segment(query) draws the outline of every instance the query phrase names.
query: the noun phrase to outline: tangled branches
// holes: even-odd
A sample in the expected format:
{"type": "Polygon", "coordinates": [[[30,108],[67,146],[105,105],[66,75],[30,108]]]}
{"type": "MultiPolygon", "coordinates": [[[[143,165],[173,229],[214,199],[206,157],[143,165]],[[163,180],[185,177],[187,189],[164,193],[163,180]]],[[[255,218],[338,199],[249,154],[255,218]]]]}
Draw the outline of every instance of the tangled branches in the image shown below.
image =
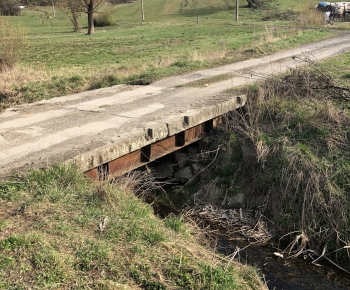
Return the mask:
{"type": "Polygon", "coordinates": [[[282,97],[282,96],[290,98],[313,98],[326,100],[337,99],[335,100],[350,101],[350,92],[349,88],[338,86],[331,75],[326,73],[316,62],[309,57],[299,58],[293,57],[294,60],[303,62],[307,65],[291,69],[288,74],[281,77],[268,77],[262,85],[262,86],[266,91],[282,97]]]}
{"type": "Polygon", "coordinates": [[[272,237],[267,227],[269,221],[262,215],[254,211],[239,209],[220,209],[212,205],[205,205],[203,206],[197,206],[187,211],[184,216],[188,219],[194,220],[198,224],[204,227],[208,226],[219,231],[221,236],[228,240],[232,240],[236,234],[239,234],[247,239],[251,244],[258,245],[265,245],[272,237]]]}

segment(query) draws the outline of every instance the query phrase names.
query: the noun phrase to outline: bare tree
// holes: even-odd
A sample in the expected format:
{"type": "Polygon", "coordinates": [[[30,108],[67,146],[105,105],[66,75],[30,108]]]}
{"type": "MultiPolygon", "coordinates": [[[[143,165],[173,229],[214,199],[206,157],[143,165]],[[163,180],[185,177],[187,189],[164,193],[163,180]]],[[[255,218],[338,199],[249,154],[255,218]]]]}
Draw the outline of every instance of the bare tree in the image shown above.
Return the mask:
{"type": "Polygon", "coordinates": [[[87,35],[91,35],[94,34],[94,22],[93,20],[94,14],[97,10],[99,6],[101,6],[102,3],[104,3],[104,0],[81,0],[84,6],[85,13],[87,13],[88,17],[88,30],[87,35]]]}
{"type": "Polygon", "coordinates": [[[84,10],[84,6],[81,0],[60,0],[59,5],[60,9],[65,13],[72,23],[74,28],[74,32],[80,31],[81,28],[78,22],[78,20],[81,16],[81,14],[84,10]]]}
{"type": "Polygon", "coordinates": [[[55,15],[54,1],[46,0],[26,0],[26,4],[27,3],[29,8],[38,12],[42,13],[43,16],[44,14],[47,20],[56,16],[55,15]],[[46,9],[42,9],[43,6],[52,6],[52,13],[48,12],[46,9]]]}

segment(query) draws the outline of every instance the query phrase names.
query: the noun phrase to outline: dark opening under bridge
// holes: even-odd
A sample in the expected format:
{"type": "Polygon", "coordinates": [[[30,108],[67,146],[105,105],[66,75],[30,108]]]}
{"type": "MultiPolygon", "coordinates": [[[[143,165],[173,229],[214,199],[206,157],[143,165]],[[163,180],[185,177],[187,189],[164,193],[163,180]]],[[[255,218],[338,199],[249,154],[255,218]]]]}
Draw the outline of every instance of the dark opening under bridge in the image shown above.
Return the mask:
{"type": "Polygon", "coordinates": [[[288,51],[257,59],[252,59],[209,70],[203,70],[185,75],[168,78],[147,86],[133,86],[121,85],[52,99],[31,104],[23,105],[8,109],[0,114],[0,178],[5,179],[17,171],[51,166],[63,162],[74,162],[89,178],[98,179],[117,176],[163,156],[200,139],[202,134],[218,124],[221,116],[244,105],[246,101],[245,97],[230,92],[231,88],[260,81],[257,76],[265,76],[278,73],[282,73],[291,68],[305,64],[304,58],[306,54],[312,55],[312,60],[318,60],[346,52],[350,50],[350,34],[341,37],[307,45],[288,51]],[[227,75],[222,81],[201,86],[188,84],[199,80],[203,80],[218,75],[227,75]]]}

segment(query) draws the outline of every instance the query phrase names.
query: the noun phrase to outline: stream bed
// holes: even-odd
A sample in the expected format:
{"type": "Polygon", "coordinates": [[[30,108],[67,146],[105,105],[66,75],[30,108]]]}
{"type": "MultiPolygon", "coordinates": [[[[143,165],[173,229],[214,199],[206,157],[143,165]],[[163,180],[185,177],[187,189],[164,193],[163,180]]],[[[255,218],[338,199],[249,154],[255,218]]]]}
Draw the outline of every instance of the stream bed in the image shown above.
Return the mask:
{"type": "MultiPolygon", "coordinates": [[[[237,239],[231,240],[220,239],[215,246],[218,252],[228,257],[232,257],[235,252],[239,249],[238,253],[234,255],[234,260],[244,264],[256,267],[262,275],[262,277],[270,290],[331,290],[329,289],[341,290],[350,289],[350,275],[342,271],[321,258],[317,263],[321,266],[310,263],[312,262],[309,258],[305,260],[300,257],[293,259],[281,258],[273,254],[279,250],[271,243],[261,246],[250,245],[246,240],[241,237],[237,237],[237,239]]],[[[153,201],[152,204],[155,210],[155,214],[163,218],[170,214],[179,214],[171,208],[162,204],[158,204],[153,201]]]]}
{"type": "MultiPolygon", "coordinates": [[[[262,275],[262,278],[266,283],[270,290],[331,290],[329,289],[341,290],[350,289],[350,275],[349,275],[326,261],[321,259],[317,261],[317,265],[313,264],[310,258],[304,259],[300,257],[292,259],[277,257],[274,253],[279,251],[271,242],[265,245],[254,246],[249,244],[249,242],[242,237],[237,236],[237,239],[228,240],[219,238],[216,247],[218,252],[230,258],[234,255],[233,259],[241,263],[256,267],[262,275]]],[[[174,211],[173,207],[164,206],[164,203],[158,205],[153,198],[152,204],[156,215],[164,218],[170,214],[179,214],[181,211],[174,211]]]]}
{"type": "Polygon", "coordinates": [[[326,262],[319,260],[318,263],[322,266],[317,266],[311,263],[311,261],[301,258],[289,259],[285,259],[275,256],[276,249],[270,245],[262,246],[248,246],[248,243],[243,241],[219,241],[217,248],[218,252],[222,253],[228,256],[235,252],[237,248],[241,249],[235,257],[236,260],[242,263],[257,267],[264,277],[269,289],[274,290],[307,290],[350,289],[350,277],[344,272],[326,262]]]}

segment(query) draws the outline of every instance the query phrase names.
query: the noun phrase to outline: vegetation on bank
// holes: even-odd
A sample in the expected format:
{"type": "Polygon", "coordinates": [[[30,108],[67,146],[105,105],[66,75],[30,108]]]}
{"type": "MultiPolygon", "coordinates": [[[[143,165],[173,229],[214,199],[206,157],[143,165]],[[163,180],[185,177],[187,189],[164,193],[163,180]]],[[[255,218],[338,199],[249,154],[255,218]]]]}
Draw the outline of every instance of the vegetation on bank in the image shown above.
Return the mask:
{"type": "Polygon", "coordinates": [[[350,94],[348,73],[339,73],[336,78],[308,59],[308,66],[292,70],[287,74],[276,77],[269,77],[261,84],[251,87],[248,91],[248,113],[236,119],[230,124],[227,137],[232,147],[225,159],[218,168],[222,181],[233,193],[239,190],[247,194],[247,207],[259,210],[272,222],[269,226],[275,238],[280,239],[280,245],[285,255],[294,257],[303,256],[312,259],[322,257],[320,261],[331,261],[350,273],[350,256],[349,252],[350,240],[350,113],[350,94]]]}
{"type": "MultiPolygon", "coordinates": [[[[30,102],[123,83],[134,84],[148,84],[163,77],[204,68],[212,67],[277,51],[332,36],[331,32],[324,28],[322,21],[316,26],[300,17],[300,2],[294,2],[287,8],[285,1],[273,1],[258,9],[247,8],[245,2],[241,2],[239,23],[235,21],[235,6],[220,0],[212,1],[188,1],[189,5],[180,7],[178,2],[167,0],[158,0],[145,3],[146,20],[142,23],[139,2],[118,6],[110,17],[115,24],[111,26],[97,27],[94,35],[87,37],[84,17],[79,19],[82,30],[75,33],[70,22],[62,11],[57,9],[55,17],[48,17],[42,13],[25,8],[19,17],[0,17],[4,21],[16,28],[20,25],[26,33],[27,45],[20,53],[20,58],[11,69],[0,69],[0,110],[17,104],[30,102]],[[198,25],[196,20],[198,15],[199,19],[198,25]],[[317,28],[310,31],[310,27],[317,28]]],[[[0,37],[0,42],[8,40],[0,37]]],[[[16,44],[19,38],[13,38],[16,44]]],[[[14,46],[17,50],[22,47],[14,46]]],[[[51,8],[46,9],[51,13],[51,8]]]]}
{"type": "Polygon", "coordinates": [[[170,216],[165,219],[160,219],[153,214],[152,207],[135,196],[133,191],[140,180],[135,175],[119,180],[112,184],[96,185],[87,180],[75,168],[62,166],[45,170],[34,171],[13,181],[0,184],[0,289],[7,289],[235,289],[265,289],[255,269],[234,262],[217,255],[214,251],[199,245],[200,232],[188,224],[183,223],[181,217],[170,216]]]}

